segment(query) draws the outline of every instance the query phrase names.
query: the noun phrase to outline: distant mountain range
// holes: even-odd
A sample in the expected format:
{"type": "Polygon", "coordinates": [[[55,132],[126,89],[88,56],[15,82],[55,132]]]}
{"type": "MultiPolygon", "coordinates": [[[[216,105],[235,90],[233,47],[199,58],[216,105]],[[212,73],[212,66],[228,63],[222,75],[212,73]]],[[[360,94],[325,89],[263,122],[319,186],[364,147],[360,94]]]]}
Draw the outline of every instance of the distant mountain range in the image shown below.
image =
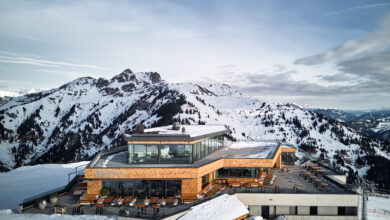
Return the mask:
{"type": "Polygon", "coordinates": [[[380,188],[390,188],[390,152],[390,144],[361,132],[345,123],[327,116],[289,103],[285,104],[270,103],[254,98],[243,96],[226,84],[212,84],[205,86],[189,83],[172,84],[164,81],[157,72],[135,73],[128,69],[111,79],[83,77],[70,82],[58,88],[17,97],[4,97],[0,99],[0,167],[4,171],[28,164],[56,162],[69,162],[90,159],[100,151],[124,145],[123,133],[130,133],[136,124],[142,123],[147,127],[167,125],[177,121],[183,124],[225,124],[231,131],[229,139],[266,140],[277,140],[289,143],[320,161],[340,168],[349,174],[349,180],[354,180],[358,174],[376,182],[380,188]]]}
{"type": "Polygon", "coordinates": [[[353,113],[336,109],[326,109],[312,108],[307,110],[316,112],[338,120],[346,123],[350,126],[355,128],[360,131],[376,137],[385,140],[390,141],[390,110],[377,110],[366,112],[356,111],[352,111],[353,113]]]}

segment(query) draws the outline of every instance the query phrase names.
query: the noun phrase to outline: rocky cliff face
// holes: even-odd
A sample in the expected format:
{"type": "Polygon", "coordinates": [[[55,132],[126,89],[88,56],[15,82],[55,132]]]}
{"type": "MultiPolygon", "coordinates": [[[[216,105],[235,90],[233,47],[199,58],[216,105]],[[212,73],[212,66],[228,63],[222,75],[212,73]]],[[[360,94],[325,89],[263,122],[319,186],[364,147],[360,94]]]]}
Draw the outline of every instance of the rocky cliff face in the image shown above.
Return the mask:
{"type": "MultiPolygon", "coordinates": [[[[170,84],[162,80],[158,73],[133,73],[130,69],[125,71],[109,80],[105,79],[80,78],[53,90],[12,98],[7,97],[0,100],[0,165],[3,171],[27,164],[80,160],[89,159],[102,150],[123,145],[122,133],[131,131],[136,124],[142,123],[147,127],[170,124],[174,121],[190,124],[223,124],[231,129],[230,138],[237,139],[279,140],[290,143],[325,162],[339,166],[350,174],[351,179],[358,174],[374,180],[377,172],[385,172],[377,167],[389,163],[389,144],[360,133],[341,122],[317,113],[303,109],[293,104],[277,104],[264,102],[255,98],[245,97],[227,85],[215,84],[204,86],[193,84],[170,84]],[[381,160],[373,159],[377,157],[381,160]]],[[[389,178],[375,181],[390,189],[389,178]]]]}

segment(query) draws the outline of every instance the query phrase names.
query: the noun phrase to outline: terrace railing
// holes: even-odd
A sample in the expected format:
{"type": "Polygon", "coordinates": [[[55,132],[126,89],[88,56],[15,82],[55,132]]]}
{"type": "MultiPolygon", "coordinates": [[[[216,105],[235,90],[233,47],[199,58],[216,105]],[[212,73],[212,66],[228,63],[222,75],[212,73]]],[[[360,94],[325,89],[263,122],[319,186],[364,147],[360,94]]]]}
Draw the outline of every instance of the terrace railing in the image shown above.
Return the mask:
{"type": "Polygon", "coordinates": [[[83,164],[85,165],[81,165],[76,167],[69,173],[68,174],[68,183],[75,177],[79,175],[81,175],[85,173],[85,168],[86,168],[88,164],[83,164]]]}

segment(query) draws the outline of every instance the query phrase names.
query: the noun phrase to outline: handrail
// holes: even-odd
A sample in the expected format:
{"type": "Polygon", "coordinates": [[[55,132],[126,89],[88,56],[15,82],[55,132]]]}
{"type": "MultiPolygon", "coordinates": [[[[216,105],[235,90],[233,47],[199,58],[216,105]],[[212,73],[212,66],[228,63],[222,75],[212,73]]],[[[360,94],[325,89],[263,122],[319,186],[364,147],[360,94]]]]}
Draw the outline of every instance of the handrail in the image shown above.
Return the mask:
{"type": "Polygon", "coordinates": [[[76,167],[69,173],[68,174],[68,183],[70,182],[70,178],[72,174],[76,174],[74,175],[77,176],[79,172],[83,172],[87,166],[89,164],[83,164],[85,165],[81,165],[76,167]],[[80,168],[80,167],[85,167],[81,169],[80,168]]]}

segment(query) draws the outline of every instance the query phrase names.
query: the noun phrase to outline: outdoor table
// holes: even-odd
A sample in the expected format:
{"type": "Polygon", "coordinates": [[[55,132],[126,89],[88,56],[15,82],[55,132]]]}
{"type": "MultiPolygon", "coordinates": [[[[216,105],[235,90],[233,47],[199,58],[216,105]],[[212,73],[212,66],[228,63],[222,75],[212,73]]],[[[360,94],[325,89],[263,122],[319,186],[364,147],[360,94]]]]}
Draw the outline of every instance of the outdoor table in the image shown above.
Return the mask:
{"type": "Polygon", "coordinates": [[[167,204],[172,203],[174,203],[174,197],[167,197],[166,202],[167,204]]]}
{"type": "Polygon", "coordinates": [[[103,206],[105,205],[98,203],[94,206],[96,206],[96,214],[98,214],[102,215],[103,213],[103,206]]]}
{"type": "Polygon", "coordinates": [[[138,203],[137,205],[136,203],[137,210],[141,210],[142,213],[144,210],[147,211],[143,208],[145,207],[144,203],[138,203]]]}
{"type": "Polygon", "coordinates": [[[132,199],[132,196],[127,196],[123,199],[123,203],[130,203],[132,199]]]}
{"type": "Polygon", "coordinates": [[[158,197],[151,197],[150,203],[153,204],[157,204],[158,202],[158,197]]]}
{"type": "Polygon", "coordinates": [[[111,203],[113,201],[115,197],[113,196],[108,196],[105,200],[104,198],[104,203],[111,203]]]}
{"type": "Polygon", "coordinates": [[[239,183],[232,183],[232,185],[231,183],[232,187],[241,187],[241,184],[239,183]]]}
{"type": "Polygon", "coordinates": [[[315,185],[318,186],[319,186],[322,181],[320,179],[316,179],[315,181],[315,185]]]}
{"type": "Polygon", "coordinates": [[[54,209],[54,213],[56,214],[60,213],[58,214],[66,214],[66,207],[55,206],[54,209]]]}
{"type": "Polygon", "coordinates": [[[85,190],[76,190],[73,192],[73,196],[81,196],[85,190]]]}
{"type": "Polygon", "coordinates": [[[73,206],[72,204],[73,211],[72,209],[72,214],[78,214],[76,215],[81,214],[85,213],[83,211],[83,207],[79,204],[74,204],[73,206]]]}
{"type": "Polygon", "coordinates": [[[322,174],[322,176],[325,172],[326,171],[321,169],[317,171],[319,173],[317,174],[322,174]]]}
{"type": "Polygon", "coordinates": [[[160,208],[160,205],[154,205],[152,206],[154,210],[154,213],[158,213],[160,208]]]}

